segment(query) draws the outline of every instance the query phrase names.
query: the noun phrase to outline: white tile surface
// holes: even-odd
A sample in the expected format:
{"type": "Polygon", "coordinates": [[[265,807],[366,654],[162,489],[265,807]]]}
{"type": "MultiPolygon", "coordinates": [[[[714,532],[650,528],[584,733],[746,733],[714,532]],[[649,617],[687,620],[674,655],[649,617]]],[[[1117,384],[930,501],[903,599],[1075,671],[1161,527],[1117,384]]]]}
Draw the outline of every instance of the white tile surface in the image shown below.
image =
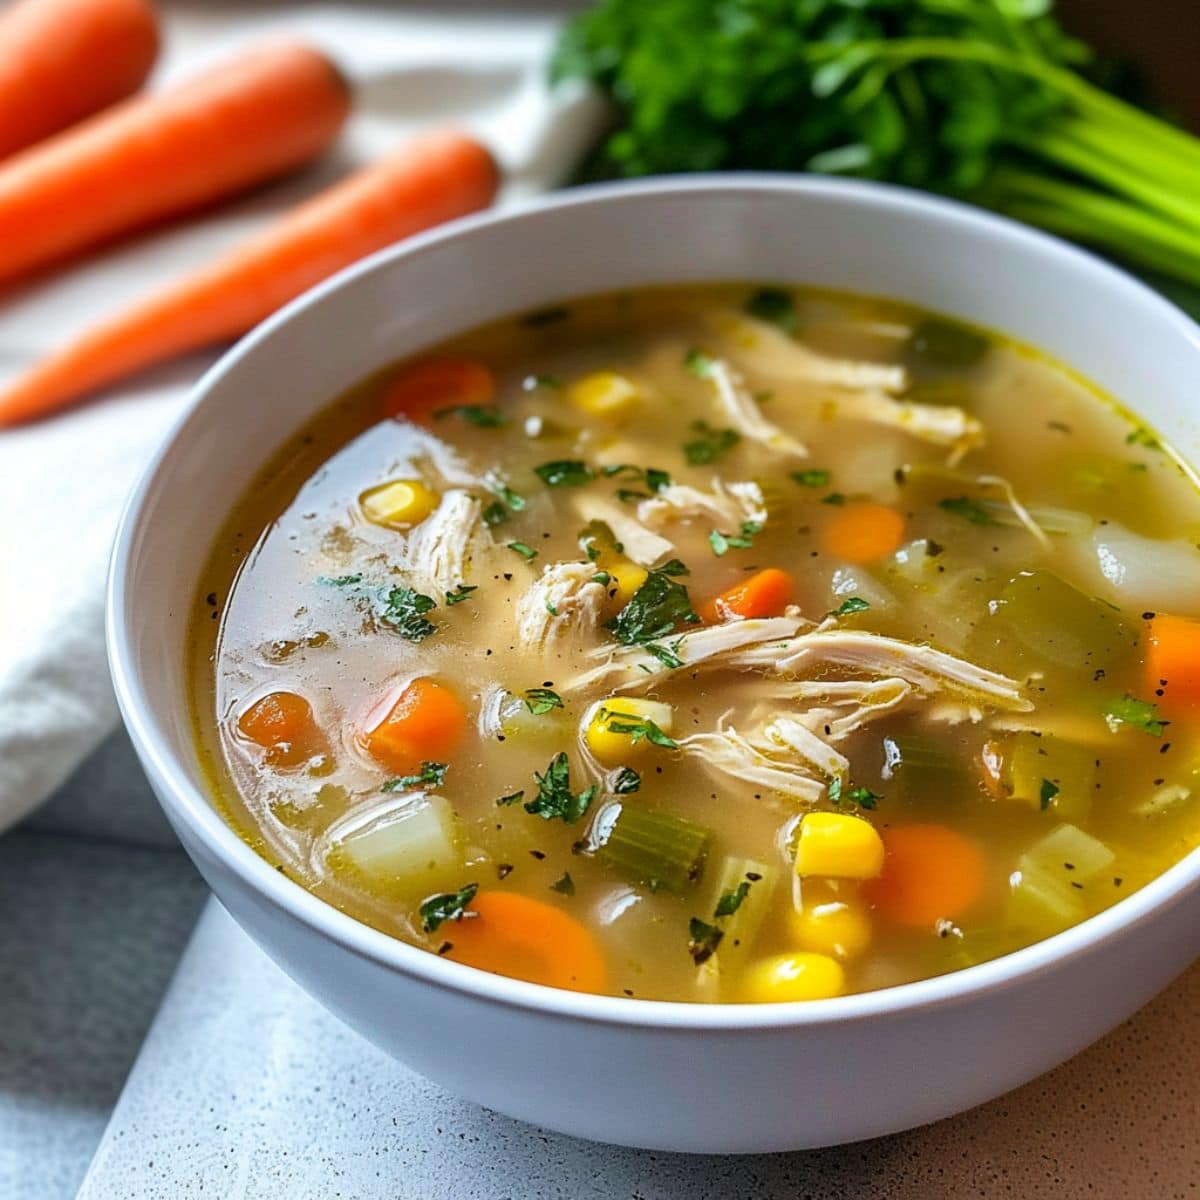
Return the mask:
{"type": "Polygon", "coordinates": [[[1192,1196],[1200,1171],[1200,967],[1194,969],[1132,1022],[1058,1071],[984,1108],[910,1134],[819,1152],[746,1158],[686,1157],[604,1147],[537,1130],[452,1098],[374,1050],[308,999],[210,902],[127,1085],[79,1200],[141,1200],[219,1196],[249,1200],[369,1198],[396,1200],[594,1200],[623,1197],[633,1200],[801,1200],[939,1200],[944,1197],[1002,1196],[1144,1200],[1192,1196]]]}

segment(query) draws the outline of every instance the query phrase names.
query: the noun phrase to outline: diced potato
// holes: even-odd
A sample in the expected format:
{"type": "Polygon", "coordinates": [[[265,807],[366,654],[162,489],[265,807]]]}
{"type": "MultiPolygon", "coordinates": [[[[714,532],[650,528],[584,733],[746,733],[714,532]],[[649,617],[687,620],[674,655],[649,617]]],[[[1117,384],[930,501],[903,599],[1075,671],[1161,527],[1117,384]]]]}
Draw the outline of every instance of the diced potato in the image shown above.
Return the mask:
{"type": "Polygon", "coordinates": [[[627,377],[612,371],[600,371],[585,376],[572,385],[569,391],[570,402],[578,409],[596,416],[613,417],[625,415],[641,401],[640,389],[627,377]]]}
{"type": "Polygon", "coordinates": [[[605,765],[614,766],[622,764],[654,747],[654,743],[642,732],[649,729],[647,721],[665,734],[670,734],[673,724],[673,709],[666,703],[633,697],[613,696],[594,704],[588,714],[584,739],[592,753],[605,765]]]}
{"type": "Polygon", "coordinates": [[[343,862],[348,863],[386,894],[411,898],[422,897],[456,882],[464,865],[458,821],[448,801],[441,796],[428,795],[417,799],[407,798],[368,819],[336,840],[329,857],[329,866],[336,872],[343,862]]]}
{"type": "Polygon", "coordinates": [[[884,857],[883,842],[875,828],[863,818],[844,813],[814,812],[805,816],[801,822],[795,860],[795,871],[802,877],[821,877],[867,879],[877,876],[882,869],[884,857]]]}
{"type": "Polygon", "coordinates": [[[845,985],[844,972],[839,963],[827,955],[803,952],[773,956],[750,966],[743,979],[740,998],[745,1002],[756,1003],[801,1001],[831,998],[841,994],[845,985]]]}
{"type": "Polygon", "coordinates": [[[421,481],[414,479],[399,479],[368,489],[359,496],[359,505],[366,519],[375,524],[390,528],[408,528],[422,521],[437,507],[440,496],[421,481]]]}

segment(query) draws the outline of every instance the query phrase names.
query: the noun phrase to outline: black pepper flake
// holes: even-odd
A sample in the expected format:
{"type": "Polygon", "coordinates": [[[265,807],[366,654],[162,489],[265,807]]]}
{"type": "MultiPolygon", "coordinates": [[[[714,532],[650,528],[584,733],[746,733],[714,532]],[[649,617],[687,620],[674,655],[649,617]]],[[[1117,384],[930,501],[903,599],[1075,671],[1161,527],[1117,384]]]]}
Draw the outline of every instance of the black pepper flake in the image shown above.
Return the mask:
{"type": "Polygon", "coordinates": [[[623,990],[623,994],[628,997],[633,997],[634,993],[632,989],[625,988],[621,990],[623,990]]]}
{"type": "Polygon", "coordinates": [[[501,880],[505,879],[510,874],[514,868],[512,864],[506,863],[499,863],[496,868],[497,872],[497,877],[501,880]]]}
{"type": "Polygon", "coordinates": [[[1123,885],[1123,877],[1114,877],[1113,881],[1114,887],[1119,887],[1123,885]]]}
{"type": "Polygon", "coordinates": [[[1171,748],[1171,743],[1167,742],[1162,745],[1159,749],[1159,754],[1166,754],[1171,748]]]}
{"type": "Polygon", "coordinates": [[[445,941],[438,947],[437,952],[438,956],[443,956],[453,949],[453,945],[450,941],[445,941]]]}
{"type": "Polygon", "coordinates": [[[528,328],[541,328],[567,320],[570,316],[570,310],[565,306],[560,305],[545,308],[525,314],[518,320],[521,325],[528,328]]]}
{"type": "Polygon", "coordinates": [[[1142,619],[1147,621],[1155,619],[1156,613],[1152,611],[1144,611],[1142,614],[1142,619]]]}
{"type": "Polygon", "coordinates": [[[205,599],[207,604],[211,607],[216,607],[218,602],[216,592],[209,592],[205,599]]]}
{"type": "Polygon", "coordinates": [[[503,577],[506,582],[513,580],[513,574],[510,572],[503,573],[503,577]]]}
{"type": "Polygon", "coordinates": [[[539,850],[534,849],[529,852],[533,857],[539,861],[546,859],[546,854],[539,850]]]}

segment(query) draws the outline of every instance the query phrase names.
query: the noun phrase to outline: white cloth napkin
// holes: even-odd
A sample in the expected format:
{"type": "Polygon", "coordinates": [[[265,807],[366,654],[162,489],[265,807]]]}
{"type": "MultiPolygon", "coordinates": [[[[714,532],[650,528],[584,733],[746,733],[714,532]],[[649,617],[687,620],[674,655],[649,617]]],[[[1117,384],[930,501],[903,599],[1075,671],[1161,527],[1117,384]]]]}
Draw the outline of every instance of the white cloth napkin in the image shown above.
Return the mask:
{"type": "MultiPolygon", "coordinates": [[[[281,6],[261,0],[164,3],[167,51],[153,82],[173,79],[258,37],[283,32],[303,35],[334,56],[356,86],[356,109],[337,146],[317,167],[218,211],[127,242],[0,298],[0,381],[97,317],[206,261],[293,203],[420,129],[449,120],[477,134],[497,155],[507,180],[500,201],[508,204],[560,182],[603,120],[597,100],[580,92],[550,96],[544,81],[544,63],[562,13],[543,4],[528,12],[515,5],[449,2],[423,9],[386,3],[281,6]]],[[[117,722],[103,645],[103,588],[110,545],[123,500],[211,355],[203,354],[142,375],[96,402],[35,426],[0,433],[0,830],[15,822],[49,795],[117,722]]]]}

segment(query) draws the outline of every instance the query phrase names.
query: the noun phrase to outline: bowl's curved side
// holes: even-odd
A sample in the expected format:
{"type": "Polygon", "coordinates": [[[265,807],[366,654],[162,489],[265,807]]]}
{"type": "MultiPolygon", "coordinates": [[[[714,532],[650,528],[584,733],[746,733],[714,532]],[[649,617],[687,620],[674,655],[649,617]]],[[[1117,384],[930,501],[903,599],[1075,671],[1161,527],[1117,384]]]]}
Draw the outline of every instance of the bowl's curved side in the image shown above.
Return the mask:
{"type": "Polygon", "coordinates": [[[234,915],[286,969],[357,1028],[425,1073],[494,1108],[584,1136],[671,1149],[776,1149],[870,1136],[947,1114],[1011,1087],[1076,1051],[1146,1000],[1200,951],[1200,858],[1195,854],[1112,911],[1016,955],[957,974],[882,992],[805,1005],[703,1006],[638,1002],[563,993],[472,971],[385,937],[328,907],[266,865],[226,826],[205,796],[185,705],[184,633],[198,572],[225,512],[273,449],[338,391],[376,367],[485,320],[590,292],[665,283],[745,278],[800,282],[901,297],[1032,341],[1114,392],[1191,455],[1200,458],[1200,407],[1189,386],[1200,365],[1200,337],[1188,319],[1134,281],[1079,251],[1000,219],[896,189],[827,181],[717,177],[584,191],[517,214],[472,219],[385,252],[309,293],[251,335],[204,378],[189,409],[132,497],[114,550],[108,626],[113,675],[123,715],[157,792],[191,855],[234,915]]]}

